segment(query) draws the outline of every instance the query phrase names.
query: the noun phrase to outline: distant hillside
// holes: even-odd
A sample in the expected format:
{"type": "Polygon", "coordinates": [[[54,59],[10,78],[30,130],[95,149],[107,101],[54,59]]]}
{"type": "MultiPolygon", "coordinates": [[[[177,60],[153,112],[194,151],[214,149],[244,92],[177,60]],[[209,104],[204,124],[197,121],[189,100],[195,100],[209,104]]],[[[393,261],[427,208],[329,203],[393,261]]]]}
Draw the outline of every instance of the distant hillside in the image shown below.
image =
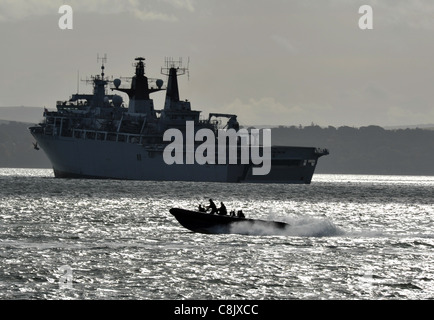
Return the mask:
{"type": "Polygon", "coordinates": [[[422,129],[407,129],[387,130],[378,126],[371,126],[355,128],[345,126],[337,128],[333,127],[323,128],[318,126],[298,127],[285,127],[281,126],[272,130],[272,143],[278,145],[290,145],[324,147],[329,149],[330,155],[320,158],[317,169],[318,173],[376,174],[434,175],[434,131],[422,129]]]}
{"type": "Polygon", "coordinates": [[[21,168],[50,168],[51,166],[49,161],[45,154],[42,150],[35,150],[33,146],[34,139],[31,135],[28,128],[32,125],[28,123],[12,122],[3,121],[0,125],[0,167],[21,168]]]}
{"type": "Polygon", "coordinates": [[[434,124],[420,124],[418,125],[397,126],[384,126],[383,128],[387,130],[408,129],[406,128],[413,129],[423,129],[434,130],[434,124]]]}
{"type": "Polygon", "coordinates": [[[43,118],[43,107],[29,107],[20,106],[16,107],[0,107],[0,122],[5,122],[1,120],[9,121],[22,122],[35,124],[40,122],[43,118]]]}
{"type": "MultiPolygon", "coordinates": [[[[337,128],[333,127],[323,128],[313,125],[305,127],[299,127],[293,126],[272,128],[272,141],[274,145],[299,146],[309,146],[329,149],[330,155],[320,158],[316,173],[375,174],[434,175],[434,131],[423,129],[406,129],[386,130],[382,127],[374,126],[355,128],[345,126],[337,128]]],[[[14,122],[0,122],[0,167],[43,168],[51,168],[50,164],[42,149],[37,152],[33,147],[34,140],[28,129],[30,124],[14,122]]]]}

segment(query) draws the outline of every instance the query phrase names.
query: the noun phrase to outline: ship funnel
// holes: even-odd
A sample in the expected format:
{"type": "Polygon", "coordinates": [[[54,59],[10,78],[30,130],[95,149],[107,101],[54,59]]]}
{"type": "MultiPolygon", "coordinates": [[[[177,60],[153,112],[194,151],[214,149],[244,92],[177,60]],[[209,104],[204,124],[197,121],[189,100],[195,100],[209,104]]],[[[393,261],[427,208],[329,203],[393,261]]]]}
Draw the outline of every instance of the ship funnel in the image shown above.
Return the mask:
{"type": "Polygon", "coordinates": [[[174,110],[179,103],[180,102],[178,86],[177,76],[185,74],[189,69],[182,67],[182,61],[181,57],[178,61],[176,61],[170,58],[166,58],[165,61],[166,67],[161,69],[161,73],[168,76],[167,86],[166,93],[165,105],[164,110],[174,110]]]}
{"type": "Polygon", "coordinates": [[[176,104],[176,103],[180,101],[179,96],[178,84],[177,77],[177,69],[175,68],[170,68],[168,82],[166,93],[165,108],[166,109],[172,109],[176,104]]]}

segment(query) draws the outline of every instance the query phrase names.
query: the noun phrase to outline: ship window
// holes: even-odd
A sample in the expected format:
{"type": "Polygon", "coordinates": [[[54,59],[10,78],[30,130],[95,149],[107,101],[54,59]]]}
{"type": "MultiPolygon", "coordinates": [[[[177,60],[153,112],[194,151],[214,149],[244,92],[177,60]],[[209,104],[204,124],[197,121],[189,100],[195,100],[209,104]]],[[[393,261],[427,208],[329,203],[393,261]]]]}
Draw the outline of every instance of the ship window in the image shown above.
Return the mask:
{"type": "Polygon", "coordinates": [[[308,162],[311,166],[315,166],[316,162],[316,160],[309,160],[308,162]]]}

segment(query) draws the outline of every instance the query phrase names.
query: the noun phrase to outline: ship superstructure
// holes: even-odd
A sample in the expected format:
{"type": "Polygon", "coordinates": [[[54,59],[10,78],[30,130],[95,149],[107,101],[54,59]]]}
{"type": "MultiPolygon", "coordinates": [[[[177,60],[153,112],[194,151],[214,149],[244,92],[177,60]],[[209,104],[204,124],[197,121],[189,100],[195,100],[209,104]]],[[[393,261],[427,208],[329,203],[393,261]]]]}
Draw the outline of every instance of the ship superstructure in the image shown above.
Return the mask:
{"type": "Polygon", "coordinates": [[[163,139],[164,133],[169,129],[177,129],[186,134],[187,124],[193,124],[195,132],[202,129],[207,129],[216,134],[221,129],[238,131],[240,127],[235,114],[210,113],[206,118],[201,117],[201,111],[192,110],[189,100],[180,100],[177,77],[189,71],[182,66],[182,62],[167,58],[161,73],[167,77],[167,85],[160,79],[149,79],[145,73],[145,59],[139,56],[135,61],[135,75],[131,78],[118,78],[110,81],[105,75],[105,66],[106,58],[102,59],[101,73],[88,80],[93,86],[93,94],[73,94],[69,100],[57,102],[56,111],[44,110],[44,122],[30,128],[31,133],[50,160],[56,177],[79,178],[95,178],[147,180],[238,182],[261,182],[310,183],[319,157],[328,154],[328,150],[311,147],[271,147],[271,171],[266,175],[257,175],[251,174],[255,164],[251,162],[247,163],[223,164],[214,163],[168,164],[163,160],[163,152],[170,142],[163,139]],[[163,109],[156,109],[150,95],[160,91],[166,91],[165,100],[163,109]],[[226,125],[222,124],[221,118],[227,118],[226,125]],[[128,98],[127,105],[121,94],[128,98]]]}

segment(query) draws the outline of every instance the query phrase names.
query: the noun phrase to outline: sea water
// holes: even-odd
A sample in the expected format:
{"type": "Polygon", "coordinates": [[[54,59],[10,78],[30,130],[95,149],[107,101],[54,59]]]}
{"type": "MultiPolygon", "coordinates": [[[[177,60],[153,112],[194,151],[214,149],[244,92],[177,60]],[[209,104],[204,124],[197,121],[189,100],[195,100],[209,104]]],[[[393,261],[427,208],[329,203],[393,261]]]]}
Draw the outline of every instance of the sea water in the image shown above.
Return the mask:
{"type": "Polygon", "coordinates": [[[434,299],[434,177],[418,176],[315,175],[310,185],[252,184],[56,179],[50,169],[0,169],[0,299],[247,299],[434,299]],[[277,234],[271,230],[255,230],[253,235],[222,234],[208,235],[191,232],[181,226],[169,212],[172,207],[195,209],[200,204],[207,204],[210,197],[218,204],[223,200],[228,210],[243,210],[247,217],[288,222],[292,226],[277,234]]]}

